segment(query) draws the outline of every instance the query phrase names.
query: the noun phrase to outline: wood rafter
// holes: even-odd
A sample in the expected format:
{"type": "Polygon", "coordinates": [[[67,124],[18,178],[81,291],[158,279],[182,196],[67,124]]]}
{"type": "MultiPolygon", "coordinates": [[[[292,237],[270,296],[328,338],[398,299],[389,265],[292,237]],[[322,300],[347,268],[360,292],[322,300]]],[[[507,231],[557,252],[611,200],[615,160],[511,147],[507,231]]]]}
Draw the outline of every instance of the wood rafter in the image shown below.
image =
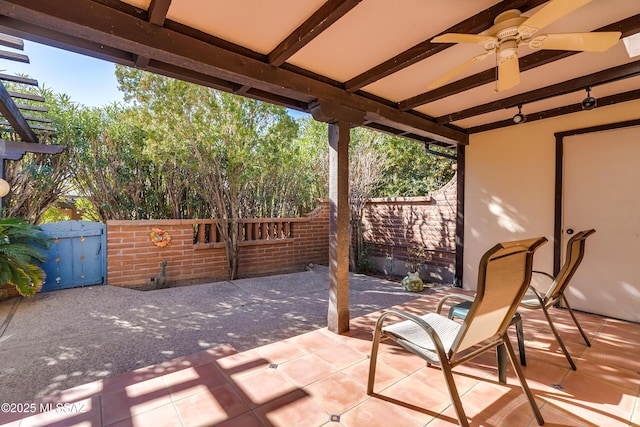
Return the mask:
{"type": "MultiPolygon", "coordinates": [[[[574,104],[534,113],[527,115],[527,122],[531,122],[535,121],[582,111],[582,104],[574,104]]],[[[640,98],[640,89],[604,97],[598,99],[598,107],[636,100],[640,98]]],[[[515,126],[517,125],[510,119],[500,121],[474,127],[467,129],[470,134],[488,131],[509,126],[515,126]]]]}
{"type": "Polygon", "coordinates": [[[163,26],[172,0],[152,0],[149,7],[148,16],[148,22],[155,25],[163,26]]]}
{"type": "Polygon", "coordinates": [[[25,63],[29,63],[29,59],[27,55],[21,54],[19,53],[2,50],[0,50],[0,59],[5,59],[13,61],[25,63]]]}
{"type": "MultiPolygon", "coordinates": [[[[147,21],[154,25],[163,26],[172,0],[151,0],[149,7],[147,21]]],[[[151,58],[148,56],[134,54],[134,62],[136,67],[143,69],[148,66],[151,58]]]]}
{"type": "Polygon", "coordinates": [[[0,83],[0,113],[14,129],[23,141],[28,142],[37,143],[38,139],[13,100],[10,93],[6,89],[4,84],[0,83]]]}
{"type": "Polygon", "coordinates": [[[0,34],[0,45],[20,50],[24,50],[24,43],[22,39],[9,35],[4,34],[0,34]]]}
{"type": "Polygon", "coordinates": [[[275,66],[280,66],[289,58],[356,6],[362,0],[329,0],[321,7],[309,18],[278,45],[273,51],[268,54],[268,63],[275,66]]]}
{"type": "Polygon", "coordinates": [[[0,80],[7,81],[29,85],[34,86],[38,86],[38,81],[34,79],[16,76],[0,73],[0,80]]]}
{"type": "MultiPolygon", "coordinates": [[[[370,84],[427,58],[452,46],[452,44],[432,43],[429,38],[379,65],[347,81],[344,85],[347,90],[354,92],[370,84]]],[[[470,33],[475,34],[487,30],[493,23],[494,18],[503,11],[511,9],[518,9],[524,12],[548,1],[549,0],[505,0],[449,28],[441,33],[470,33]]]]}
{"type": "Polygon", "coordinates": [[[19,160],[28,152],[47,154],[53,155],[61,153],[65,148],[64,146],[58,145],[35,143],[30,143],[11,141],[0,139],[0,159],[19,160]]]}
{"type": "Polygon", "coordinates": [[[43,112],[45,113],[49,111],[48,108],[40,106],[31,105],[23,104],[16,104],[19,109],[21,110],[34,111],[43,112]]]}
{"type": "Polygon", "coordinates": [[[183,68],[242,86],[246,85],[265,94],[294,99],[302,96],[322,99],[362,111],[389,126],[396,126],[420,135],[434,138],[447,143],[467,144],[468,138],[466,133],[450,127],[443,126],[419,116],[407,113],[342,89],[244,55],[239,54],[171,30],[166,22],[164,28],[151,24],[137,14],[129,14],[99,2],[84,0],[66,0],[63,7],[56,1],[22,0],[0,0],[0,14],[10,19],[0,22],[4,27],[14,28],[27,34],[38,33],[37,29],[48,28],[52,37],[57,32],[66,34],[65,41],[73,41],[69,36],[87,41],[82,47],[94,46],[101,49],[107,47],[120,53],[114,56],[128,59],[127,63],[132,63],[134,55],[148,56],[161,63],[183,68]]]}
{"type": "Polygon", "coordinates": [[[8,91],[8,94],[13,98],[22,99],[40,102],[44,102],[45,98],[39,95],[30,94],[11,91],[8,91]]]}
{"type": "Polygon", "coordinates": [[[591,74],[524,93],[495,101],[443,116],[438,118],[437,121],[442,124],[460,120],[482,114],[546,99],[574,92],[579,90],[583,90],[587,87],[611,82],[640,75],[640,61],[637,61],[591,74]]]}
{"type": "MultiPolygon", "coordinates": [[[[418,106],[425,104],[490,83],[495,80],[495,68],[489,69],[438,88],[415,96],[400,102],[399,107],[402,111],[407,111],[418,106]]],[[[552,51],[541,51],[519,58],[520,70],[522,72],[580,53],[571,51],[552,51]]],[[[640,15],[636,15],[617,22],[600,28],[594,31],[621,31],[624,37],[640,32],[640,15]]]]}

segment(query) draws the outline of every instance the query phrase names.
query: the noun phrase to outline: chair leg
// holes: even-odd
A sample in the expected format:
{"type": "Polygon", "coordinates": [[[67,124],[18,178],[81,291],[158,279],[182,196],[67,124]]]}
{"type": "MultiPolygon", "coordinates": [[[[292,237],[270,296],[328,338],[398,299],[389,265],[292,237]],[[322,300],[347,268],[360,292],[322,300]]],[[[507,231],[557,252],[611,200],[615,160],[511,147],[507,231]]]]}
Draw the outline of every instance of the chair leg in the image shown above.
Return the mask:
{"type": "Polygon", "coordinates": [[[503,338],[504,342],[504,346],[509,356],[509,358],[524,391],[529,401],[531,407],[534,413],[536,419],[539,425],[544,425],[544,420],[540,411],[535,401],[535,399],[529,387],[525,377],[520,366],[516,362],[516,357],[513,349],[509,340],[508,336],[505,335],[503,338]]]}
{"type": "Polygon", "coordinates": [[[577,369],[575,364],[572,359],[559,334],[556,329],[546,307],[542,305],[542,308],[548,323],[557,341],[569,363],[573,371],[577,369]]]}
{"type": "Polygon", "coordinates": [[[455,411],[459,421],[459,425],[463,427],[469,427],[468,421],[462,405],[462,402],[453,378],[451,367],[447,360],[441,364],[441,369],[443,373],[455,411]]]}
{"type": "Polygon", "coordinates": [[[585,333],[581,327],[570,306],[567,300],[563,294],[562,299],[573,320],[580,332],[587,346],[591,347],[591,344],[585,333]]]}
{"type": "Polygon", "coordinates": [[[523,329],[522,320],[518,312],[516,314],[518,317],[515,323],[517,336],[518,346],[520,358],[520,362],[522,366],[526,366],[526,358],[524,342],[524,336],[523,329]]]}
{"type": "Polygon", "coordinates": [[[371,352],[369,366],[369,371],[367,389],[367,394],[372,396],[373,392],[375,379],[375,374],[379,344],[382,334],[377,328],[375,329],[373,339],[371,352]]]}
{"type": "Polygon", "coordinates": [[[498,370],[498,378],[500,384],[507,384],[506,376],[507,378],[507,354],[504,345],[499,345],[496,347],[496,351],[498,370]]]}

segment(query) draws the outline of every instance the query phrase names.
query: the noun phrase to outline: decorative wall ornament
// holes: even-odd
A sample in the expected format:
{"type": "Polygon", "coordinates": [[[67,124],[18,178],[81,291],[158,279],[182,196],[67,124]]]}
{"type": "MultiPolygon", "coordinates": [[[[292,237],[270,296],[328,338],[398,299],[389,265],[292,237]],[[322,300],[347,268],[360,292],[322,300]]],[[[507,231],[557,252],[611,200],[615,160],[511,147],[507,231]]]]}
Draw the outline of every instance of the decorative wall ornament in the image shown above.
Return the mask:
{"type": "Polygon", "coordinates": [[[157,228],[153,228],[150,234],[150,238],[154,245],[161,247],[165,247],[170,244],[172,239],[170,235],[167,231],[157,228]]]}

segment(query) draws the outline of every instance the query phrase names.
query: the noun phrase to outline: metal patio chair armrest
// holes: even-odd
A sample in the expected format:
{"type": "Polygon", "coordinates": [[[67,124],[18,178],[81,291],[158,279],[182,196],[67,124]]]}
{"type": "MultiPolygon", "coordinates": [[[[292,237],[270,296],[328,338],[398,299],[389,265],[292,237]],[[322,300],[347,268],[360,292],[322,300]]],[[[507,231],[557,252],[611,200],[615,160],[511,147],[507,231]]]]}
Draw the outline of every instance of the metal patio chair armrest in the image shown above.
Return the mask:
{"type": "Polygon", "coordinates": [[[436,313],[440,314],[443,306],[446,301],[452,298],[458,298],[467,301],[474,302],[475,298],[476,297],[462,294],[448,294],[450,295],[446,295],[440,299],[437,305],[436,309],[436,313]]]}
{"type": "Polygon", "coordinates": [[[555,279],[554,276],[548,273],[543,271],[533,270],[532,273],[541,274],[549,278],[553,281],[555,279]]]}

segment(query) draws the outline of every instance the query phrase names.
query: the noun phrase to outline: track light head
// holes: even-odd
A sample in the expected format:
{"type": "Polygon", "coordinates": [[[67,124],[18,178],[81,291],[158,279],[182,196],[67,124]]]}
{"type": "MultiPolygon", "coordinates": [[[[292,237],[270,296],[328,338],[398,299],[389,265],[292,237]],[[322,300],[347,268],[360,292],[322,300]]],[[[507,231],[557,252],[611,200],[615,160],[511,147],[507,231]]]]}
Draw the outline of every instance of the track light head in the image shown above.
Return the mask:
{"type": "Polygon", "coordinates": [[[526,116],[522,114],[522,104],[518,105],[518,113],[515,114],[512,119],[514,123],[514,124],[518,124],[523,123],[526,121],[526,116]]]}
{"type": "Polygon", "coordinates": [[[582,101],[582,109],[585,110],[590,110],[596,107],[597,105],[597,99],[591,96],[590,95],[591,88],[590,86],[586,88],[587,93],[587,97],[582,101]]]}

